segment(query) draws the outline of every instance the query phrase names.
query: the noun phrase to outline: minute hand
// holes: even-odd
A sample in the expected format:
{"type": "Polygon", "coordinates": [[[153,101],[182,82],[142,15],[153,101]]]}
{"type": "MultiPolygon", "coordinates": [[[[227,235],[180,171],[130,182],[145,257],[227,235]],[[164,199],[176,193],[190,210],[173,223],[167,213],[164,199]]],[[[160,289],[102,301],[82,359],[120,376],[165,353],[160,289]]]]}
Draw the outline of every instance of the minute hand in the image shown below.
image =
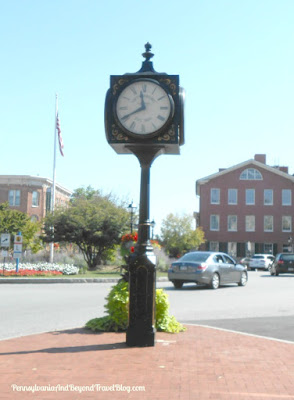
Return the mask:
{"type": "Polygon", "coordinates": [[[126,120],[132,115],[138,112],[143,111],[146,107],[144,103],[143,105],[133,111],[128,114],[124,115],[121,119],[122,120],[126,120]]]}

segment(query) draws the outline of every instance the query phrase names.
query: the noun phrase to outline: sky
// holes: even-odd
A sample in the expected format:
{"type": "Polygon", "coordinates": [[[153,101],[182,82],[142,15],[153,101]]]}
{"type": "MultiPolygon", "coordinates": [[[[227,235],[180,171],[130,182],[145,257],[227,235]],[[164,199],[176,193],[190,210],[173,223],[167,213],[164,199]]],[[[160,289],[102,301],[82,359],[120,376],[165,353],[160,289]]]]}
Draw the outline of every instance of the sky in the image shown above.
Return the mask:
{"type": "Polygon", "coordinates": [[[48,1],[30,0],[0,0],[0,25],[1,57],[0,98],[1,140],[0,175],[37,175],[52,179],[53,171],[55,120],[55,98],[57,92],[60,123],[64,145],[64,157],[57,153],[56,170],[56,182],[70,190],[89,186],[114,195],[128,204],[132,201],[138,205],[140,185],[140,167],[135,155],[117,155],[106,141],[104,126],[104,108],[105,96],[110,84],[110,76],[136,72],[141,68],[145,43],[151,43],[154,56],[152,60],[156,71],[180,76],[180,84],[186,91],[185,114],[185,142],[179,155],[161,155],[152,163],[150,185],[150,218],[156,222],[154,233],[160,234],[161,221],[170,213],[181,215],[198,211],[199,203],[195,193],[196,180],[252,158],[258,153],[267,154],[267,164],[288,166],[290,174],[294,173],[293,143],[294,119],[293,107],[294,99],[294,0],[168,0],[52,0],[48,1]]]}

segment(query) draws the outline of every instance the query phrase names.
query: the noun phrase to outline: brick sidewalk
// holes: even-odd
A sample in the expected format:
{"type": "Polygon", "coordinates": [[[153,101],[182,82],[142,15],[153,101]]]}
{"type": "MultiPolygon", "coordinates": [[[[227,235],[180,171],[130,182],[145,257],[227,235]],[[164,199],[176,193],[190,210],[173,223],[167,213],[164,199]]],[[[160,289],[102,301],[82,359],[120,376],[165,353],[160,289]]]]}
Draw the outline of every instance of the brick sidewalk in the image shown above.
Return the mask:
{"type": "Polygon", "coordinates": [[[245,399],[275,400],[294,399],[294,345],[292,344],[199,326],[189,326],[186,332],[174,335],[163,333],[156,333],[156,346],[148,348],[129,348],[125,346],[125,333],[111,333],[95,334],[83,329],[79,329],[47,333],[0,341],[0,400],[48,399],[67,400],[101,399],[194,400],[217,399],[234,400],[245,399]],[[34,393],[21,391],[19,386],[46,386],[58,391],[39,391],[34,393]],[[135,386],[137,390],[128,392],[129,388],[135,386]],[[80,393],[76,390],[86,390],[88,386],[89,391],[80,393]]]}

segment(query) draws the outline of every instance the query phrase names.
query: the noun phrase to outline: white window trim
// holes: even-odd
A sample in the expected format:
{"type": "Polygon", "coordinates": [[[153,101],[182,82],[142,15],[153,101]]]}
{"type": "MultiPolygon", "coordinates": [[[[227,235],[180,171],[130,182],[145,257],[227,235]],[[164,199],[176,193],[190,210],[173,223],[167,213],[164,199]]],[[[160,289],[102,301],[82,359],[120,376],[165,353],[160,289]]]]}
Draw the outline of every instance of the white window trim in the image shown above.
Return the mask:
{"type": "Polygon", "coordinates": [[[264,205],[267,206],[272,206],[274,204],[273,197],[274,193],[272,189],[264,189],[264,205]],[[271,203],[266,203],[265,200],[265,191],[271,191],[272,194],[271,199],[271,203]]]}
{"type": "Polygon", "coordinates": [[[246,188],[248,189],[245,189],[245,204],[251,206],[251,205],[255,205],[255,189],[250,188],[246,188]],[[254,194],[253,199],[253,203],[247,203],[247,192],[248,190],[252,190],[253,192],[253,196],[254,194]]]}
{"type": "Polygon", "coordinates": [[[229,188],[228,191],[228,204],[231,205],[238,205],[238,189],[233,188],[229,188]],[[229,192],[230,190],[234,190],[236,193],[236,202],[230,202],[229,197],[229,192]]]}
{"type": "Polygon", "coordinates": [[[264,232],[273,232],[274,230],[274,217],[271,215],[265,215],[264,218],[264,232]],[[272,229],[265,229],[265,221],[266,217],[271,217],[272,221],[272,229]]]}
{"type": "Polygon", "coordinates": [[[220,189],[218,188],[211,188],[210,191],[210,204],[220,204],[220,189]],[[213,190],[218,191],[218,201],[212,201],[212,192],[215,191],[213,190]]]}
{"type": "Polygon", "coordinates": [[[282,189],[282,206],[292,206],[292,193],[291,189],[282,189]],[[290,193],[290,203],[288,204],[284,204],[283,197],[283,192],[285,191],[289,191],[290,193]]]}
{"type": "Polygon", "coordinates": [[[213,214],[211,215],[210,216],[210,231],[219,231],[220,229],[220,219],[219,215],[213,214]],[[217,217],[218,223],[218,227],[217,229],[213,229],[212,226],[212,217],[217,217]]]}
{"type": "Polygon", "coordinates": [[[246,215],[245,218],[245,231],[248,232],[255,232],[255,227],[256,223],[255,219],[255,215],[246,215]],[[254,229],[247,229],[247,225],[246,221],[247,217],[253,217],[254,219],[254,229]]]}
{"type": "Polygon", "coordinates": [[[292,216],[282,216],[282,232],[292,232],[292,216]],[[283,218],[290,218],[290,229],[288,230],[284,229],[283,226],[283,218]]]}
{"type": "Polygon", "coordinates": [[[227,230],[230,232],[237,232],[238,228],[238,219],[237,215],[228,215],[227,220],[227,230]],[[236,229],[230,229],[229,226],[229,221],[230,217],[235,217],[236,219],[236,229]]]}

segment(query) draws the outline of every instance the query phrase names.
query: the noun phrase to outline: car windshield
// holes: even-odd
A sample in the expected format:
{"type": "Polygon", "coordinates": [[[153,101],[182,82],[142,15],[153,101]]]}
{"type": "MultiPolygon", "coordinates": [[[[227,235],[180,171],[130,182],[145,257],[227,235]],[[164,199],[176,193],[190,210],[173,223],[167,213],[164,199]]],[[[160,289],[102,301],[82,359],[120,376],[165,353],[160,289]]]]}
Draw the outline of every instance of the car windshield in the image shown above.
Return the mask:
{"type": "Polygon", "coordinates": [[[181,258],[180,261],[190,261],[203,262],[207,260],[207,259],[210,255],[210,253],[205,253],[207,252],[201,253],[203,252],[196,253],[198,252],[194,252],[192,253],[188,253],[181,258]]]}
{"type": "Polygon", "coordinates": [[[294,261],[294,254],[285,254],[281,256],[281,260],[288,261],[294,261]]]}

